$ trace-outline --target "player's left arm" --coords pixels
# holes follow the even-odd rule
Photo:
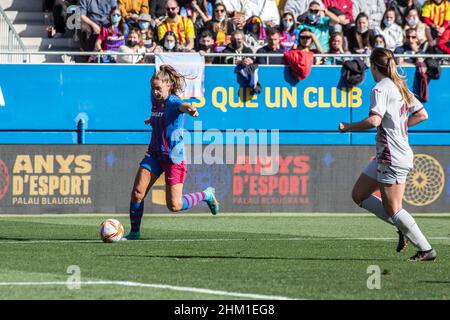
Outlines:
[[[194,117],[198,117],[199,115],[197,108],[188,103],[185,102],[180,105],[179,110],[182,113],[186,113]]]
[[[417,111],[412,113],[408,118],[408,127],[411,127],[420,123],[428,119],[428,115],[427,111],[423,108],[421,108],[421,109]]]

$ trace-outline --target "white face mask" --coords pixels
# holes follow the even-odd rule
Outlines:
[[[167,50],[172,50],[175,46],[175,42],[166,42],[165,41],[164,46]]]
[[[412,26],[416,25],[419,21],[419,19],[417,18],[412,18],[407,20],[408,25]]]
[[[360,28],[358,26],[357,31],[362,34],[368,31],[368,27]]]

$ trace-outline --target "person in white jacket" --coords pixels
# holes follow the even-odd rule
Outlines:
[[[353,16],[355,20],[359,13],[363,12],[366,13],[369,18],[369,28],[372,29],[376,27],[379,27],[382,21],[384,13],[386,9],[385,0],[353,0]]]
[[[395,9],[391,8],[384,13],[383,20],[380,26],[374,29],[374,34],[376,35],[380,34],[384,36],[386,44],[386,48],[392,51],[399,47],[403,45],[403,32],[402,27],[395,23],[396,18],[396,14]]]
[[[295,17],[296,19],[301,15],[305,13],[309,10],[309,6],[312,1],[314,1],[318,2],[321,7],[323,7],[323,2],[320,0],[287,0],[284,9],[284,13],[288,12],[292,13]]]

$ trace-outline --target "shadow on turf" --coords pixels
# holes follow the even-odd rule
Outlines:
[[[232,259],[255,260],[300,260],[323,261],[391,261],[391,259],[377,258],[353,258],[349,257],[347,258],[343,257],[337,258],[313,257],[260,257],[238,256],[203,256],[181,255],[164,256],[158,255],[115,255],[113,256],[128,258],[132,257],[139,258],[152,258],[175,259]],[[112,255],[104,255],[109,257]]]
[[[419,283],[434,284],[450,284],[450,281],[439,281],[431,280],[428,280],[424,281],[418,281]]]

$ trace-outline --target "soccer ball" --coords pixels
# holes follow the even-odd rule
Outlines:
[[[123,237],[124,233],[124,228],[120,221],[119,221],[115,219],[108,219],[103,222],[102,223],[99,228],[99,233],[102,241],[106,243],[118,242],[119,240],[120,242]]]

